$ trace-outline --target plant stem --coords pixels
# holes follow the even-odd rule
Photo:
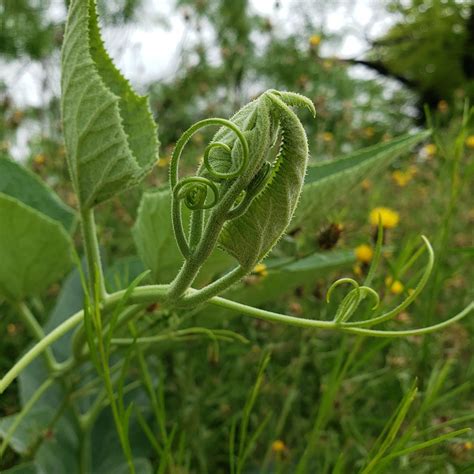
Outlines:
[[[4,453],[4,452],[16,430],[20,424],[25,418],[36,403],[54,382],[54,378],[49,378],[38,387],[38,388],[29,399],[23,408],[20,413],[17,414],[15,419],[6,432],[3,436],[3,441],[0,447],[0,460]]]
[[[73,337],[72,345],[73,355],[76,360],[80,360],[87,352],[86,343],[86,334],[84,326],[80,326],[75,333]],[[122,326],[127,323],[143,310],[146,308],[146,305],[135,305],[131,306],[128,306],[120,315],[117,322],[117,326]],[[107,323],[104,327],[104,329],[108,330],[110,326]]]
[[[22,356],[0,381],[0,395],[26,367],[53,343],[82,321],[83,317],[83,311],[81,310],[69,318],[49,333]],[[65,366],[70,364],[57,364],[56,370],[59,371],[64,370]]]
[[[102,301],[107,295],[105,287],[105,283],[99,248],[93,210],[91,209],[86,209],[85,211],[81,211],[81,225],[85,252],[87,261],[88,271],[88,276],[90,284],[89,292],[93,297],[96,293],[95,289],[97,285],[101,299]]]
[[[247,272],[240,266],[238,266],[217,280],[201,289],[196,291],[190,296],[184,296],[179,303],[179,307],[192,307],[205,302],[211,298],[219,294],[244,277]]]
[[[401,331],[378,330],[355,327],[345,323],[338,324],[331,321],[308,319],[286,315],[252,307],[220,297],[213,297],[205,303],[221,307],[253,318],[295,326],[317,329],[335,330],[374,337],[402,337],[426,334],[439,330],[465,317],[474,310],[474,302],[472,302],[458,314],[438,324],[418,329],[412,329]],[[0,395],[29,364],[54,342],[83,321],[84,313],[82,309],[73,315],[48,334],[25,354],[5,375],[0,381]],[[135,288],[128,299],[128,305],[167,301],[169,285],[150,285]],[[102,311],[106,313],[112,310],[125,294],[127,290],[121,290],[106,297],[102,304]],[[69,368],[71,362],[57,365],[63,370]],[[189,289],[187,293],[191,296],[200,290]]]
[[[42,328],[28,307],[24,302],[19,302],[16,306],[17,311],[26,327],[27,327],[30,333],[36,340],[41,341],[45,336],[44,332]],[[55,371],[58,364],[56,360],[50,347],[47,347],[44,352],[44,358],[48,368],[48,371],[51,373]]]

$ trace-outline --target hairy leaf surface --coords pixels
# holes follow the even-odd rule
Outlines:
[[[68,232],[74,229],[76,221],[76,214],[74,210],[61,201],[59,197],[32,172],[6,156],[0,156],[0,192],[15,198],[40,212],[61,223]]]
[[[0,192],[0,295],[15,300],[20,300],[29,295],[34,295],[38,294],[63,275],[72,264],[72,242],[62,225],[19,201]]]
[[[73,0],[70,5],[62,53],[62,99],[61,106],[68,163],[72,179],[82,207],[89,208],[138,183],[149,171],[157,159],[158,145],[156,126],[152,118],[146,97],[138,96],[127,81],[116,68],[106,52],[100,34],[94,0]]]
[[[250,269],[270,251],[286,229],[292,217],[298,202],[303,183],[308,157],[308,147],[306,135],[303,126],[294,112],[288,107],[287,102],[291,105],[307,106],[313,111],[313,105],[308,99],[295,94],[270,92],[258,99],[267,102],[267,110],[257,111],[257,124],[261,113],[267,113],[274,122],[272,127],[268,127],[269,133],[279,125],[281,134],[281,140],[280,151],[272,168],[270,181],[251,203],[247,211],[241,216],[226,223],[223,228],[219,240],[219,245],[237,259],[243,268]],[[253,151],[251,146],[250,153],[252,158]],[[270,142],[271,135],[266,138]]]
[[[396,158],[406,152],[429,136],[430,131],[424,131],[413,135],[404,135],[388,142],[375,145],[334,160],[319,163],[308,167],[300,202],[290,226],[292,228],[310,226],[319,223],[331,206],[338,202],[338,198],[345,198],[352,187],[368,176],[386,167]]]

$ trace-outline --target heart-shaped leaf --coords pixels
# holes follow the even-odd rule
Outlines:
[[[56,194],[38,178],[35,174],[11,159],[5,156],[0,156],[0,192],[15,198],[27,205],[33,208],[55,220],[59,221],[67,231],[71,232],[75,228],[76,216],[74,210],[62,202]]]
[[[73,0],[70,5],[62,52],[61,80],[62,94],[61,105],[68,164],[73,183],[83,209],[89,208],[140,182],[156,162],[158,151],[157,129],[150,112],[147,99],[136,94],[128,82],[116,68],[105,50],[100,34],[94,0]]]
[[[13,300],[18,301],[29,295],[34,295],[38,294],[63,275],[72,264],[72,242],[62,225],[19,201],[0,192],[0,295]]]

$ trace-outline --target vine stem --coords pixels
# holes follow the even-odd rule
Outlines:
[[[28,400],[24,406],[20,413],[17,414],[13,422],[3,436],[3,441],[0,447],[0,459],[1,459],[15,432],[18,427],[28,414],[36,403],[51,386],[55,380],[53,378],[49,378],[42,384],[38,388]]]
[[[85,210],[81,210],[81,226],[88,270],[88,277],[90,285],[89,291],[91,295],[96,295],[96,286],[99,290],[100,300],[103,300],[107,295],[100,254],[93,209],[87,209]]]
[[[19,302],[16,306],[17,311],[26,327],[30,333],[36,340],[41,341],[45,336],[44,332],[42,328],[33,314],[29,308],[24,302]],[[44,358],[49,372],[51,373],[55,371],[58,364],[56,360],[50,347],[44,350]]]
[[[333,330],[374,337],[402,337],[427,334],[441,329],[465,317],[474,310],[474,301],[460,312],[451,318],[434,325],[422,328],[397,331],[368,329],[361,327],[356,327],[347,323],[336,323],[332,321],[327,321],[290,316],[249,306],[217,296],[210,299],[205,303],[216,306],[254,318],[305,328]],[[58,326],[28,351],[5,375],[0,381],[0,395],[28,365],[52,344],[66,333],[83,321],[85,311],[81,310],[70,317]],[[128,305],[158,302],[167,302],[169,285],[150,285],[137,287],[132,291],[127,300]],[[106,313],[112,310],[126,294],[126,290],[122,290],[106,296],[101,306],[101,312]],[[58,365],[58,371],[66,370],[75,362],[71,360]],[[186,294],[190,296],[198,294],[200,290],[189,289]]]

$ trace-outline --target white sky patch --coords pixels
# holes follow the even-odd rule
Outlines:
[[[138,22],[117,26],[103,27],[103,35],[106,47],[117,66],[139,92],[143,94],[146,84],[153,81],[171,79],[176,73],[183,47],[198,41],[198,34],[188,26],[184,19],[183,12],[176,9],[174,0],[146,0],[142,6]],[[360,57],[368,48],[367,38],[373,38],[387,29],[395,20],[386,14],[384,0],[343,0],[327,2],[323,0],[311,2],[304,0],[280,0],[279,7],[275,8],[275,0],[250,0],[250,7],[253,12],[269,18],[274,26],[284,35],[289,33],[303,21],[303,14],[309,14],[326,33],[343,34],[341,42],[322,43],[322,55],[344,57]],[[8,92],[18,108],[30,106],[40,107],[48,102],[52,97],[60,95],[59,53],[41,63],[29,62],[24,59],[6,62],[0,58],[0,79],[6,83]],[[60,22],[66,14],[63,0],[53,0],[48,15],[49,20]],[[27,145],[18,133],[18,141],[11,150],[13,155],[24,155]],[[213,30],[205,26],[199,36],[209,44],[213,43]],[[374,76],[365,69],[365,77]],[[311,9],[305,12],[304,7]]]

